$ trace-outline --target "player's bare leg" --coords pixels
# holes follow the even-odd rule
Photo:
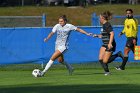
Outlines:
[[[57,59],[62,53],[58,50],[56,50],[54,54],[52,56],[49,61],[46,65],[44,70],[42,72],[42,76],[46,73],[53,63],[55,59]]]
[[[110,52],[106,51],[104,55],[103,60],[104,65],[105,75],[104,73],[105,76],[110,75],[109,69],[108,66],[108,61],[112,54],[112,52]]]
[[[105,75],[109,75],[110,73],[108,68],[108,64],[107,63],[109,58],[111,57],[109,56],[113,54],[110,52],[106,52],[105,50],[107,49],[105,47],[101,47],[100,50],[99,57],[99,61],[101,64],[105,72]]]

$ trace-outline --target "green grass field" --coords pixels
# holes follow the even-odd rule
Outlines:
[[[122,71],[118,71],[113,68],[117,64],[112,63],[110,66],[110,70],[112,74],[109,76],[104,76],[103,71],[103,70],[98,63],[91,63],[89,64],[75,64],[73,65],[75,69],[75,70],[72,76],[69,76],[66,69],[62,65],[58,64],[59,65],[53,65],[53,66],[44,77],[36,78],[31,75],[32,70],[36,65],[31,66],[31,65],[20,65],[14,66],[16,65],[11,66],[7,66],[1,67],[0,76],[0,93],[140,93],[140,69],[139,71],[140,64],[138,63],[128,63],[127,68],[126,70]],[[42,68],[38,65],[37,67],[40,67],[40,69]],[[7,70],[3,69],[7,67]],[[24,67],[26,66],[26,70]],[[20,66],[19,67],[19,68],[16,67]]]

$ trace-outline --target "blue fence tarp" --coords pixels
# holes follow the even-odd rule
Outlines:
[[[1,28],[0,31],[0,64],[5,64],[20,63],[39,62],[39,63],[46,62],[49,60],[54,51],[56,34],[46,43],[44,43],[43,39],[49,34],[52,28]],[[72,31],[72,32],[69,39],[69,49],[64,53],[65,61],[67,61],[71,63],[78,63],[93,62],[97,62],[98,60],[98,58],[99,50],[102,44],[102,42],[100,39],[87,36],[78,32]],[[119,32],[124,28],[122,27],[114,27],[116,41],[117,43],[117,47],[116,52],[121,51],[119,50],[123,51],[125,44],[126,40],[125,36],[123,36],[119,38],[118,36]],[[100,27],[79,27],[89,32],[96,33],[100,33]],[[129,56],[130,56],[129,61],[134,62],[134,57],[132,51]],[[120,57],[115,60],[117,61],[121,61]],[[138,44],[140,44],[140,41],[138,41]],[[137,36],[140,36],[140,32],[139,35]]]

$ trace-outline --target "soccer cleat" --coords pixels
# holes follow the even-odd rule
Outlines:
[[[117,55],[123,59],[124,57],[121,51],[120,51],[116,53],[119,54]]]
[[[41,71],[40,77],[43,77],[45,74],[45,72]]]
[[[69,75],[73,75],[72,74],[74,70],[74,69],[75,68],[71,67],[67,70],[69,71]]]
[[[69,73],[69,75],[73,75],[72,74],[74,70],[74,69],[71,65],[66,62],[65,61],[65,65]]]
[[[112,74],[109,72],[105,72],[104,75],[107,76]]]
[[[115,67],[116,70],[126,70],[124,68],[120,67]]]

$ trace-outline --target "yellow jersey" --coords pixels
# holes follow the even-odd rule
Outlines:
[[[124,29],[123,29],[122,33],[126,35],[126,37],[132,37],[136,38],[137,37],[138,29],[138,23],[137,19],[134,18],[130,19],[126,18],[128,19],[125,19],[124,25]]]

